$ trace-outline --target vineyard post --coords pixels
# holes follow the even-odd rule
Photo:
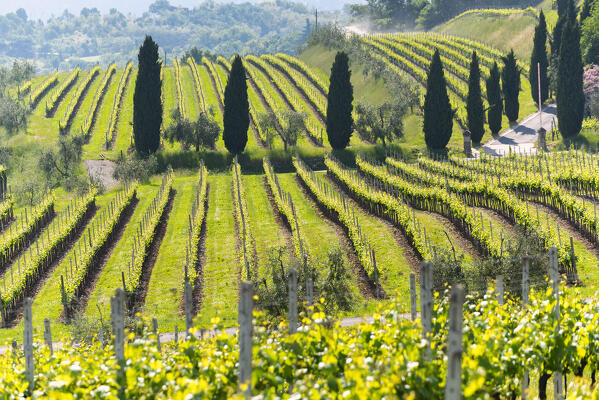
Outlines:
[[[572,270],[571,272],[566,275],[568,275],[568,279],[570,282],[577,283],[579,279],[578,278],[576,262],[576,258],[573,240],[573,236],[570,236],[571,255],[572,263]]]
[[[178,329],[178,325],[175,324],[174,329],[174,344],[176,349],[178,346],[178,338],[179,334]]]
[[[32,392],[34,385],[34,366],[33,343],[32,313],[32,302],[31,298],[27,297],[24,303],[24,326],[23,341],[26,370],[26,377],[29,384],[29,391]]]
[[[523,307],[528,304],[529,290],[529,256],[525,255],[523,258],[522,281],[522,301]],[[522,390],[522,399],[524,400],[527,398],[527,394],[529,383],[529,374],[527,370],[525,370],[523,376],[521,392]]]
[[[159,353],[161,353],[161,347],[160,336],[158,332],[158,325],[157,320],[158,319],[154,318],[152,320],[153,329],[153,333],[156,337],[157,347]]]
[[[308,307],[312,306],[314,301],[313,290],[313,283],[312,278],[308,276],[307,278],[306,285],[306,299],[307,305]]]
[[[115,292],[115,296],[111,298],[111,315],[114,338],[114,345],[115,357],[118,361],[122,361],[124,358],[124,291],[118,287]]]
[[[449,323],[447,356],[448,358],[447,373],[445,391],[445,400],[457,400],[461,399],[461,392],[462,350],[462,339],[464,291],[463,286],[459,284],[452,288],[450,298]]]
[[[416,300],[417,302],[416,296],[417,298],[416,291],[416,285],[415,274],[411,272],[410,277],[410,292],[411,314],[411,321],[415,321],[417,317],[417,307]]]
[[[61,298],[65,314],[66,322],[69,323],[69,316],[67,304],[67,300],[65,288],[64,283],[64,278],[62,274],[61,276]]]
[[[498,304],[501,306],[504,304],[504,284],[503,275],[498,275],[496,281],[496,292]]]
[[[186,282],[184,287],[185,311],[186,340],[188,340],[191,334],[190,331],[193,325],[193,309],[192,288],[190,282]]]
[[[44,320],[44,340],[50,351],[50,354],[52,357],[53,353],[53,348],[51,330],[50,324],[50,320],[47,318],[45,319]]]
[[[560,319],[560,310],[559,287],[560,276],[558,268],[558,263],[557,248],[553,247],[549,249],[550,267],[550,279],[552,283],[553,295],[555,296],[556,304],[554,308],[554,312],[557,322],[555,330],[557,335],[559,331]],[[555,371],[553,375],[554,387],[554,399],[564,399],[563,381],[561,371]]]
[[[249,399],[252,393],[251,382],[252,345],[253,325],[252,319],[253,299],[253,288],[251,282],[243,282],[241,286],[240,301],[238,313],[239,331],[239,380],[240,390],[244,392],[246,398]]]
[[[297,331],[298,318],[297,313],[297,273],[295,269],[291,269],[289,272],[289,280],[288,284],[289,294],[289,317],[289,333],[294,335]]]
[[[432,273],[432,263],[428,262],[422,262],[420,266],[420,284],[421,316],[423,331],[423,338],[427,341],[426,360],[430,360],[431,358],[430,340],[429,336],[432,329],[432,308],[433,304],[432,289],[433,278]]]

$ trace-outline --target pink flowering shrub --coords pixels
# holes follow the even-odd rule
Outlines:
[[[596,107],[595,107],[593,103],[597,103],[599,100],[599,65],[590,65],[585,67],[583,77],[583,84],[586,100],[585,107],[585,111],[587,115],[594,113]]]

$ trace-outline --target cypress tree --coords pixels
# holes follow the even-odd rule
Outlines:
[[[441,150],[445,148],[451,138],[453,127],[453,118],[454,114],[448,97],[445,77],[438,49],[432,59],[427,79],[427,91],[425,96],[423,128],[427,147],[431,150]]]
[[[472,58],[470,65],[469,80],[469,88],[467,100],[467,123],[473,143],[480,143],[484,134],[484,110],[480,80],[480,71],[478,59],[476,51],[473,51]]]
[[[236,155],[243,152],[247,143],[248,138],[247,133],[250,123],[249,104],[247,90],[246,70],[240,57],[236,55],[233,61],[224,93],[223,134],[223,138],[225,146],[230,153]]]
[[[548,70],[549,64],[546,50],[547,32],[546,20],[543,12],[541,11],[539,23],[535,29],[534,41],[529,73],[529,79],[531,87],[531,94],[534,101],[538,104],[539,99],[538,82],[538,64],[540,64],[541,98],[542,105],[548,98],[549,94],[549,83]]]
[[[331,70],[326,119],[328,140],[333,149],[344,149],[349,144],[353,129],[353,119],[352,115],[353,107],[353,88],[351,82],[351,73],[349,69],[349,58],[345,52],[338,52],[336,56]]]
[[[494,136],[498,134],[501,129],[503,109],[503,101],[501,93],[500,78],[499,69],[497,63],[495,63],[490,71],[489,77],[486,81],[487,98],[489,103],[488,116],[488,122],[489,128]]]
[[[158,150],[160,143],[160,129],[162,124],[163,112],[161,97],[161,82],[160,75],[161,65],[159,62],[158,45],[152,40],[151,36],[146,36],[144,42],[140,48],[138,56],[138,71],[133,100],[133,130],[136,152],[144,158]]]
[[[569,0],[557,0],[557,4],[558,16],[560,17],[564,16],[567,12],[568,4]]]
[[[510,122],[514,122],[518,120],[519,114],[519,98],[518,98],[520,90],[520,71],[517,65],[517,61],[513,49],[512,49],[508,55],[502,58],[504,65],[501,75],[502,81],[502,89],[505,106],[505,112]]]
[[[558,126],[563,137],[571,137],[575,136],[580,132],[584,115],[584,111],[585,97],[583,87],[583,66],[580,45],[580,30],[577,20],[568,20],[563,28],[558,69],[557,92],[557,108]]]
[[[558,63],[559,58],[559,53],[561,46],[562,31],[567,19],[571,21],[576,20],[576,8],[573,0],[561,0],[563,3],[563,11],[559,13],[559,17],[553,31],[553,40],[551,45],[552,57],[552,62]]]

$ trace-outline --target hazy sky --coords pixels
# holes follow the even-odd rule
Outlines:
[[[36,19],[40,18],[44,20],[53,15],[59,15],[67,8],[71,13],[78,14],[83,7],[97,7],[103,14],[112,8],[116,8],[121,12],[126,14],[131,13],[138,15],[147,10],[149,5],[155,0],[49,0],[0,0],[0,14],[4,14],[15,11],[19,8],[24,8],[30,19]],[[299,0],[298,2],[304,3],[313,6],[315,5],[322,9],[330,9],[339,8],[345,3],[360,1],[352,0]],[[170,0],[170,4],[190,7],[198,4],[203,0]],[[241,2],[244,0],[235,0],[235,2]]]

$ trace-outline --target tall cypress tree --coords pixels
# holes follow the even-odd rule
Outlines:
[[[558,70],[557,91],[557,108],[558,126],[563,137],[571,137],[575,136],[580,132],[584,115],[584,111],[585,97],[583,87],[583,66],[580,45],[580,28],[577,21],[569,19],[563,27]]]
[[[160,128],[162,124],[163,110],[161,98],[161,82],[160,75],[161,65],[159,62],[158,45],[152,40],[151,36],[146,36],[144,42],[140,48],[138,56],[138,71],[133,100],[133,130],[136,152],[144,158],[158,150],[160,143]]]
[[[445,77],[438,49],[433,56],[429,70],[427,81],[427,91],[425,96],[423,128],[427,147],[431,150],[440,150],[445,149],[451,137],[453,128],[453,118],[454,114],[448,97]]]
[[[225,146],[230,153],[236,155],[243,152],[247,143],[248,137],[247,133],[250,122],[249,105],[247,89],[246,71],[240,56],[236,55],[233,61],[224,93],[223,134],[223,138]]]
[[[571,21],[576,20],[576,7],[573,0],[561,0],[562,3],[559,3],[558,6],[563,3],[562,8],[564,9],[559,14],[558,13],[559,17],[553,31],[553,40],[551,44],[551,55],[552,63],[557,63],[559,59],[559,53],[561,46],[562,31],[567,19]]]
[[[558,16],[560,17],[564,16],[567,12],[568,4],[569,0],[557,0],[557,4]]]
[[[489,77],[486,81],[487,98],[489,103],[488,116],[488,122],[489,128],[494,136],[500,132],[502,123],[503,105],[503,101],[501,92],[500,77],[499,69],[496,61],[490,71]]]
[[[517,65],[517,61],[513,49],[512,49],[508,55],[502,58],[504,65],[501,75],[502,79],[502,89],[505,106],[505,112],[510,122],[514,122],[518,120],[519,114],[519,103],[520,81],[520,71]]]
[[[473,51],[472,58],[470,65],[469,80],[469,88],[467,100],[467,122],[468,128],[471,133],[471,138],[474,143],[480,143],[484,134],[484,110],[480,80],[480,69],[476,51]]]
[[[328,140],[333,149],[344,149],[349,144],[353,129],[353,119],[352,115],[353,109],[353,87],[351,83],[351,73],[349,69],[349,59],[346,53],[342,52],[338,52],[336,56],[331,70],[326,119]]]
[[[534,101],[538,103],[539,99],[538,84],[538,67],[540,64],[541,97],[541,103],[544,103],[548,99],[549,93],[549,83],[548,70],[549,64],[546,50],[547,32],[546,20],[543,12],[541,11],[539,23],[535,29],[534,41],[530,64],[529,77],[531,88],[531,94]]]

